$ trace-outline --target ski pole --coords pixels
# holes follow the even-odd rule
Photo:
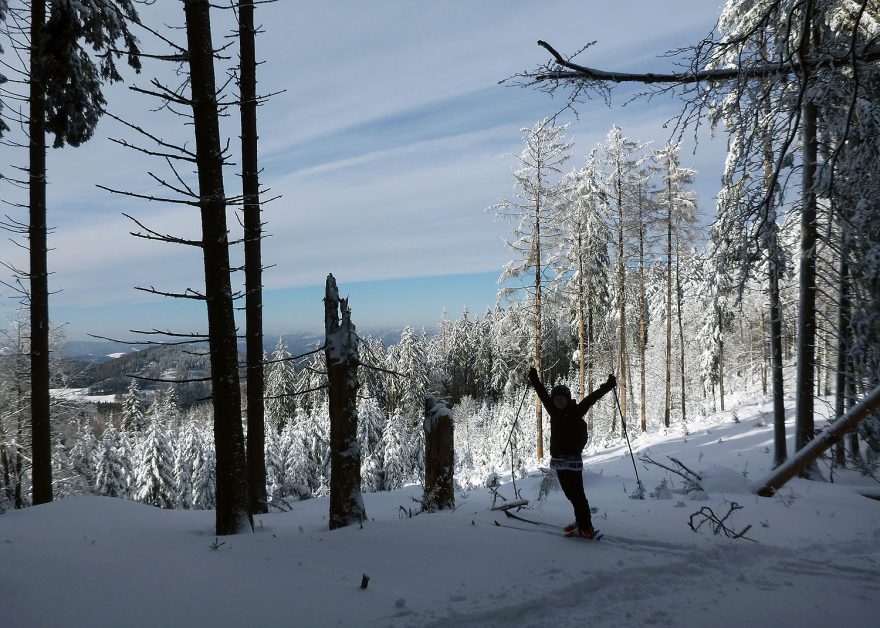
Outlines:
[[[616,385],[612,390],[614,395],[616,407],[620,416],[623,431],[628,447],[637,480],[637,484],[639,491],[639,498],[644,499],[644,489],[640,481],[633,453],[627,431],[626,424],[619,401],[616,390]]]

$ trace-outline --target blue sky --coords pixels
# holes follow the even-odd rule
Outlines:
[[[361,329],[435,325],[444,309],[455,317],[465,305],[478,312],[495,302],[495,279],[509,256],[501,240],[508,226],[494,221],[483,209],[512,192],[512,154],[521,151],[521,129],[558,110],[562,102],[539,92],[498,85],[498,80],[543,62],[547,54],[534,43],[544,38],[566,52],[598,39],[581,62],[614,69],[669,68],[670,61],[656,56],[699,39],[713,28],[719,3],[705,0],[504,2],[346,1],[304,1],[261,4],[257,16],[265,31],[258,40],[260,90],[283,91],[259,109],[263,184],[282,197],[264,207],[269,239],[264,243],[265,279],[264,315],[268,335],[321,327],[321,290],[326,274],[334,273]],[[163,301],[132,289],[136,285],[176,291],[201,285],[201,261],[196,252],[134,238],[128,234],[135,227],[120,214],[128,212],[158,231],[196,236],[199,216],[191,209],[145,204],[98,190],[95,183],[146,193],[159,191],[146,172],[170,176],[164,164],[120,148],[107,138],[129,136],[122,126],[105,118],[94,140],[82,147],[49,153],[49,221],[57,227],[50,239],[51,299],[52,323],[66,323],[68,338],[83,338],[89,333],[120,337],[130,328],[204,330],[202,308]],[[579,119],[568,116],[575,145],[571,166],[576,166],[616,122],[634,139],[662,144],[670,133],[661,126],[679,110],[676,102],[664,99],[621,107],[627,96],[622,92],[610,110],[598,101],[581,108]],[[154,104],[119,85],[107,90],[109,109],[168,140],[191,143],[190,130],[173,117],[150,111]],[[696,188],[704,211],[711,211],[724,156],[723,143],[702,132],[699,150],[681,159],[701,172]],[[142,19],[156,26],[182,23],[181,3],[165,2],[142,8]],[[142,76],[128,75],[128,82],[144,86],[154,73],[170,83],[169,69],[150,62]],[[0,244],[0,259],[22,265],[21,252],[11,243]],[[225,42],[230,16],[216,13],[215,42]],[[236,111],[224,123],[223,134],[237,142]],[[234,194],[239,180],[234,169],[227,172],[227,193]],[[2,168],[24,158],[10,153]],[[161,52],[145,35],[145,50]],[[15,191],[3,186],[3,198],[14,198]],[[15,302],[4,298],[7,317]],[[239,225],[230,212],[233,238]]]

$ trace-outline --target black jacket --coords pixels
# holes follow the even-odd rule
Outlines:
[[[550,416],[551,435],[550,440],[550,456],[580,455],[585,447],[588,437],[587,425],[583,419],[590,407],[613,388],[613,384],[606,382],[578,403],[570,399],[566,407],[561,410],[556,408],[545,387],[534,373],[530,373],[530,382],[535,389],[544,407]]]

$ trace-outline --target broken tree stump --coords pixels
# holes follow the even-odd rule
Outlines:
[[[366,515],[361,490],[361,468],[360,445],[357,439],[357,391],[359,386],[357,371],[359,361],[357,339],[347,299],[340,299],[335,279],[330,273],[326,279],[325,303],[325,329],[326,333],[325,352],[328,377],[328,394],[329,400],[331,465],[330,484],[330,509],[329,528],[333,529],[365,521]]]
[[[423,511],[432,512],[454,507],[454,442],[453,417],[452,412],[441,399],[428,395],[425,399],[425,417],[424,421],[425,443],[425,479],[423,503]]]

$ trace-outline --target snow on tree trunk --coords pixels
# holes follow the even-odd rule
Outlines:
[[[229,248],[223,175],[223,153],[220,142],[218,109],[210,19],[210,5],[208,0],[184,0],[188,44],[193,120],[195,131],[204,260],[205,296],[207,302],[216,460],[216,535],[240,533],[250,520],[246,460],[241,415],[241,394],[239,382],[237,340],[230,276]]]
[[[857,404],[844,415],[840,417],[822,431],[818,436],[807,443],[793,456],[763,481],[753,486],[754,492],[761,496],[768,497],[773,495],[788,481],[809,467],[825,451],[843,438],[846,433],[854,429],[861,421],[869,416],[880,407],[880,385],[869,393]]]
[[[366,514],[361,492],[361,466],[360,445],[357,438],[357,391],[359,386],[357,368],[359,360],[357,340],[347,299],[340,299],[335,279],[331,273],[327,278],[324,303],[326,340],[325,349],[329,390],[330,442],[330,511],[329,528],[334,529],[365,521]]]
[[[454,465],[454,430],[452,413],[443,401],[429,395],[425,400],[424,432],[425,436],[425,477],[423,503],[423,509],[428,512],[454,507],[454,487],[453,483]]]

